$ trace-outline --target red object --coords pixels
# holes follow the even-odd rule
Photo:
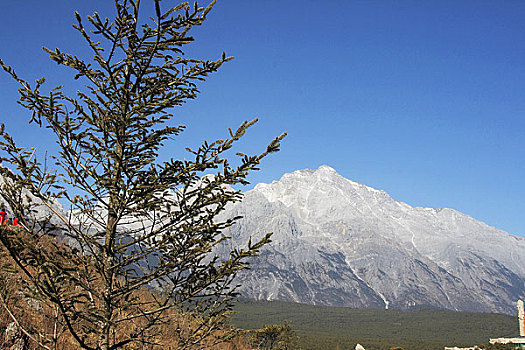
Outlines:
[[[9,221],[6,217],[7,215],[5,211],[4,210],[0,210],[0,225],[9,225]],[[13,218],[12,222],[12,226],[22,226],[21,222],[20,224],[18,218]]]
[[[9,224],[8,223],[8,221],[9,220],[5,219],[6,215],[6,212],[2,210],[0,212],[0,224],[5,225]]]

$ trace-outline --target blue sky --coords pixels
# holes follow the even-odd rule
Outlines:
[[[525,236],[525,64],[525,1],[361,1],[223,0],[218,2],[204,26],[193,31],[197,42],[186,47],[188,54],[200,58],[217,58],[223,50],[236,57],[202,85],[200,97],[176,111],[177,121],[188,126],[187,132],[163,152],[163,157],[179,154],[182,146],[225,136],[228,127],[235,127],[244,120],[259,116],[260,122],[247,134],[238,151],[255,152],[263,149],[267,141],[284,131],[289,132],[280,152],[264,161],[260,172],[251,177],[252,183],[276,181],[286,172],[328,164],[345,177],[386,191],[394,198],[414,206],[451,207],[511,233]],[[45,75],[53,86],[72,76],[48,60],[39,47],[59,48],[79,55],[86,54],[87,50],[71,26],[75,8],[86,16],[96,9],[103,15],[112,15],[111,0],[79,0],[27,1],[1,0],[0,5],[0,56],[29,81]],[[26,113],[16,105],[16,87],[5,74],[0,74],[1,119],[21,144],[38,146],[40,151],[53,149],[53,139],[46,132],[26,125]],[[150,1],[142,0],[147,12]]]

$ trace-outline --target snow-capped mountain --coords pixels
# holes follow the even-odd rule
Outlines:
[[[329,166],[322,166],[316,170],[300,170],[284,175],[281,179],[270,184],[260,184],[246,193],[242,202],[231,204],[223,214],[223,218],[243,216],[226,234],[232,237],[223,248],[227,254],[233,246],[243,246],[250,237],[273,232],[272,243],[263,249],[259,258],[255,260],[250,271],[242,273],[239,278],[241,294],[246,297],[268,300],[282,300],[313,304],[356,307],[401,308],[435,307],[453,310],[515,313],[515,301],[525,296],[525,240],[485,224],[455,210],[443,208],[439,209],[413,207],[393,199],[385,192],[345,179]],[[35,212],[36,218],[52,216],[48,208],[40,205]],[[57,211],[63,211],[57,201]]]
[[[260,184],[246,193],[243,201],[230,206],[224,215],[229,217],[239,215],[244,216],[230,231],[232,245],[245,243],[252,234],[273,232],[273,243],[265,248],[250,270],[240,277],[240,291],[243,296],[259,299],[275,299],[314,304],[359,307],[401,308],[434,307],[463,311],[480,311],[514,313],[516,299],[525,296],[525,240],[489,226],[455,210],[412,207],[402,202],[394,200],[385,192],[345,179],[329,166],[322,166],[316,170],[300,170],[284,175],[281,179],[270,184]]]

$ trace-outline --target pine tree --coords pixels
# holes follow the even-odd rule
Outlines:
[[[39,160],[33,149],[18,146],[2,125],[0,129],[0,177],[0,197],[8,204],[8,211],[24,226],[0,229],[0,244],[12,262],[12,266],[22,278],[26,293],[54,311],[55,330],[52,335],[33,327],[23,328],[23,332],[42,347],[52,349],[59,344],[57,328],[69,334],[80,348],[106,350],[142,346],[167,348],[158,341],[162,324],[175,322],[176,341],[169,345],[173,348],[207,347],[228,337],[230,333],[220,330],[235,295],[234,278],[270,239],[270,234],[242,249],[233,249],[229,256],[215,256],[215,247],[224,241],[223,231],[235,223],[238,218],[219,220],[217,216],[230,203],[240,200],[243,194],[232,185],[247,184],[246,175],[257,168],[262,158],[278,150],[284,134],[272,140],[262,153],[250,156],[239,153],[234,167],[226,154],[257,120],[246,121],[224,139],[204,144],[197,149],[188,149],[188,159],[159,160],[159,151],[167,140],[177,137],[184,130],[184,126],[173,126],[173,109],[198,95],[197,84],[232,58],[225,55],[213,61],[184,57],[183,47],[194,40],[189,34],[190,29],[203,23],[216,1],[205,7],[183,3],[163,11],[160,0],[154,0],[155,15],[148,23],[139,21],[140,0],[115,0],[116,15],[114,19],[101,18],[97,12],[88,17],[88,26],[76,11],[76,28],[94,56],[84,59],[58,50],[44,49],[58,65],[72,68],[87,88],[69,96],[60,86],[44,91],[44,77],[31,84],[18,76],[12,68],[0,60],[1,67],[19,84],[20,104],[32,112],[29,122],[50,129],[57,141],[59,153],[48,159]],[[2,305],[13,319],[24,327],[11,308],[5,292],[2,296]],[[167,318],[174,309],[180,316],[179,322]],[[67,203],[67,212],[58,209],[56,202]]]
[[[290,322],[286,322],[280,325],[274,324],[265,325],[260,329],[248,331],[248,338],[250,342],[255,348],[263,350],[290,350],[298,348],[298,337]]]

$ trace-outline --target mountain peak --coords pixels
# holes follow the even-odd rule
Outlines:
[[[255,232],[274,232],[271,245],[250,273],[245,275],[240,291],[244,296],[269,300],[278,299],[306,303],[355,307],[384,307],[406,309],[430,306],[458,311],[513,312],[513,301],[525,295],[525,240],[491,227],[453,209],[413,207],[390,197],[386,192],[346,179],[329,166],[323,165],[316,169],[297,170],[283,175],[281,179],[268,184],[258,184],[236,208],[235,214],[244,216],[236,227],[235,237],[245,239]]]
[[[319,172],[330,173],[337,174],[337,171],[333,168],[327,165],[322,165],[314,172]]]
[[[280,180],[284,180],[290,178],[300,177],[321,176],[326,176],[330,177],[335,175],[339,175],[335,169],[327,165],[322,165],[315,169],[311,169],[309,168],[296,170],[288,173],[285,173]]]

